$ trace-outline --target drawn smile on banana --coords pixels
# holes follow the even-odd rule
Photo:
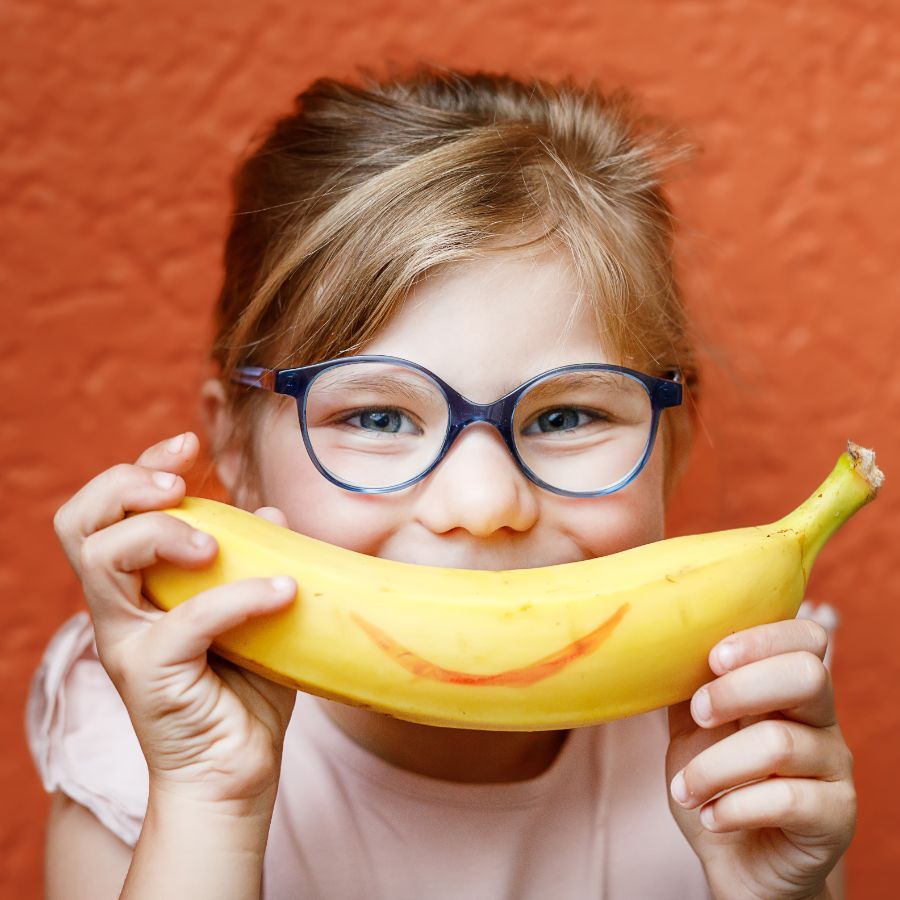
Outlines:
[[[415,653],[393,639],[385,632],[356,613],[351,613],[351,620],[366,633],[378,647],[411,673],[419,677],[460,685],[485,685],[528,686],[558,673],[577,659],[587,656],[595,651],[605,642],[628,611],[630,604],[625,603],[595,629],[564,647],[528,665],[489,675],[469,673],[440,666]]]

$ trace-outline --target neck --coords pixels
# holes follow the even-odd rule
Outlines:
[[[557,757],[568,735],[568,731],[522,732],[497,732],[442,728],[403,721],[381,714],[316,697],[321,708],[336,725],[359,746],[391,764],[414,773],[442,780],[467,783],[501,783],[521,781],[538,777],[550,767]]]

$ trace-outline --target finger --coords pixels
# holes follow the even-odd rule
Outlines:
[[[689,700],[669,707],[668,712],[670,738],[665,757],[665,771],[667,781],[671,783],[678,772],[682,771],[690,762],[705,750],[734,732],[738,727],[732,723],[716,728],[707,729],[698,727],[692,718]]]
[[[796,651],[807,651],[824,660],[828,644],[828,631],[817,622],[807,619],[794,619],[760,625],[734,634],[723,640],[711,650],[709,658],[710,667],[716,675],[720,675],[746,664],[769,657]]]
[[[284,513],[279,509],[275,507],[262,507],[256,510],[254,514],[283,527],[288,527],[287,519]]]
[[[219,549],[215,539],[181,520],[161,512],[150,512],[123,520],[91,535],[82,542],[80,553],[80,565],[86,597],[96,626],[100,629],[123,613],[129,614],[151,610],[152,606],[141,598],[141,571],[163,559],[188,569],[203,568],[213,561]]]
[[[148,658],[152,665],[163,667],[177,666],[194,659],[207,651],[217,636],[243,623],[252,617],[279,611],[293,602],[297,591],[296,581],[286,576],[246,579],[219,586],[200,593],[172,609],[158,621],[148,637]]]
[[[852,781],[829,782],[808,778],[772,778],[730,791],[703,808],[700,814],[700,821],[709,831],[724,832],[771,827],[808,838],[833,839],[838,835],[851,833],[856,816],[857,801]]]
[[[722,792],[750,782],[774,776],[811,777],[833,782],[851,776],[852,760],[848,749],[837,731],[821,729],[785,720],[766,720],[734,733],[699,753],[671,780],[672,797],[684,808],[691,809],[709,801]]]
[[[778,712],[790,719],[819,727],[826,727],[836,724],[833,690],[830,674],[819,657],[808,650],[783,654],[748,664],[736,670],[726,673],[698,690],[692,699],[691,711],[696,722],[703,727],[712,727],[744,717]]]
[[[191,468],[199,449],[199,440],[193,432],[188,431],[156,443],[143,451],[134,463],[137,466],[166,471],[184,472]]]
[[[165,471],[135,465],[121,464],[111,467],[93,478],[60,508],[54,516],[54,528],[70,564],[80,578],[79,552],[81,544],[88,536],[124,518],[128,513],[162,509],[178,505],[184,497],[185,482],[176,472],[191,468],[196,450],[196,438],[191,441],[186,438],[182,454],[172,454],[171,470]]]

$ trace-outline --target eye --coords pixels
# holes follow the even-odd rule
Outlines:
[[[529,426],[523,430],[523,434],[549,434],[573,430],[579,427],[604,418],[594,413],[589,413],[583,410],[575,408],[557,408],[540,413]]]
[[[371,408],[356,411],[341,420],[341,424],[349,425],[369,432],[385,434],[395,434],[399,433],[416,434],[421,433],[409,417],[400,410],[391,408]]]

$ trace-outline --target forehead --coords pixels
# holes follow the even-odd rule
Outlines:
[[[545,250],[537,252],[499,253],[452,265],[418,283],[399,311],[376,337],[356,352],[401,356],[427,367],[474,401],[492,401],[531,377],[553,367],[583,362],[611,362],[588,303],[583,299],[567,255]]]

